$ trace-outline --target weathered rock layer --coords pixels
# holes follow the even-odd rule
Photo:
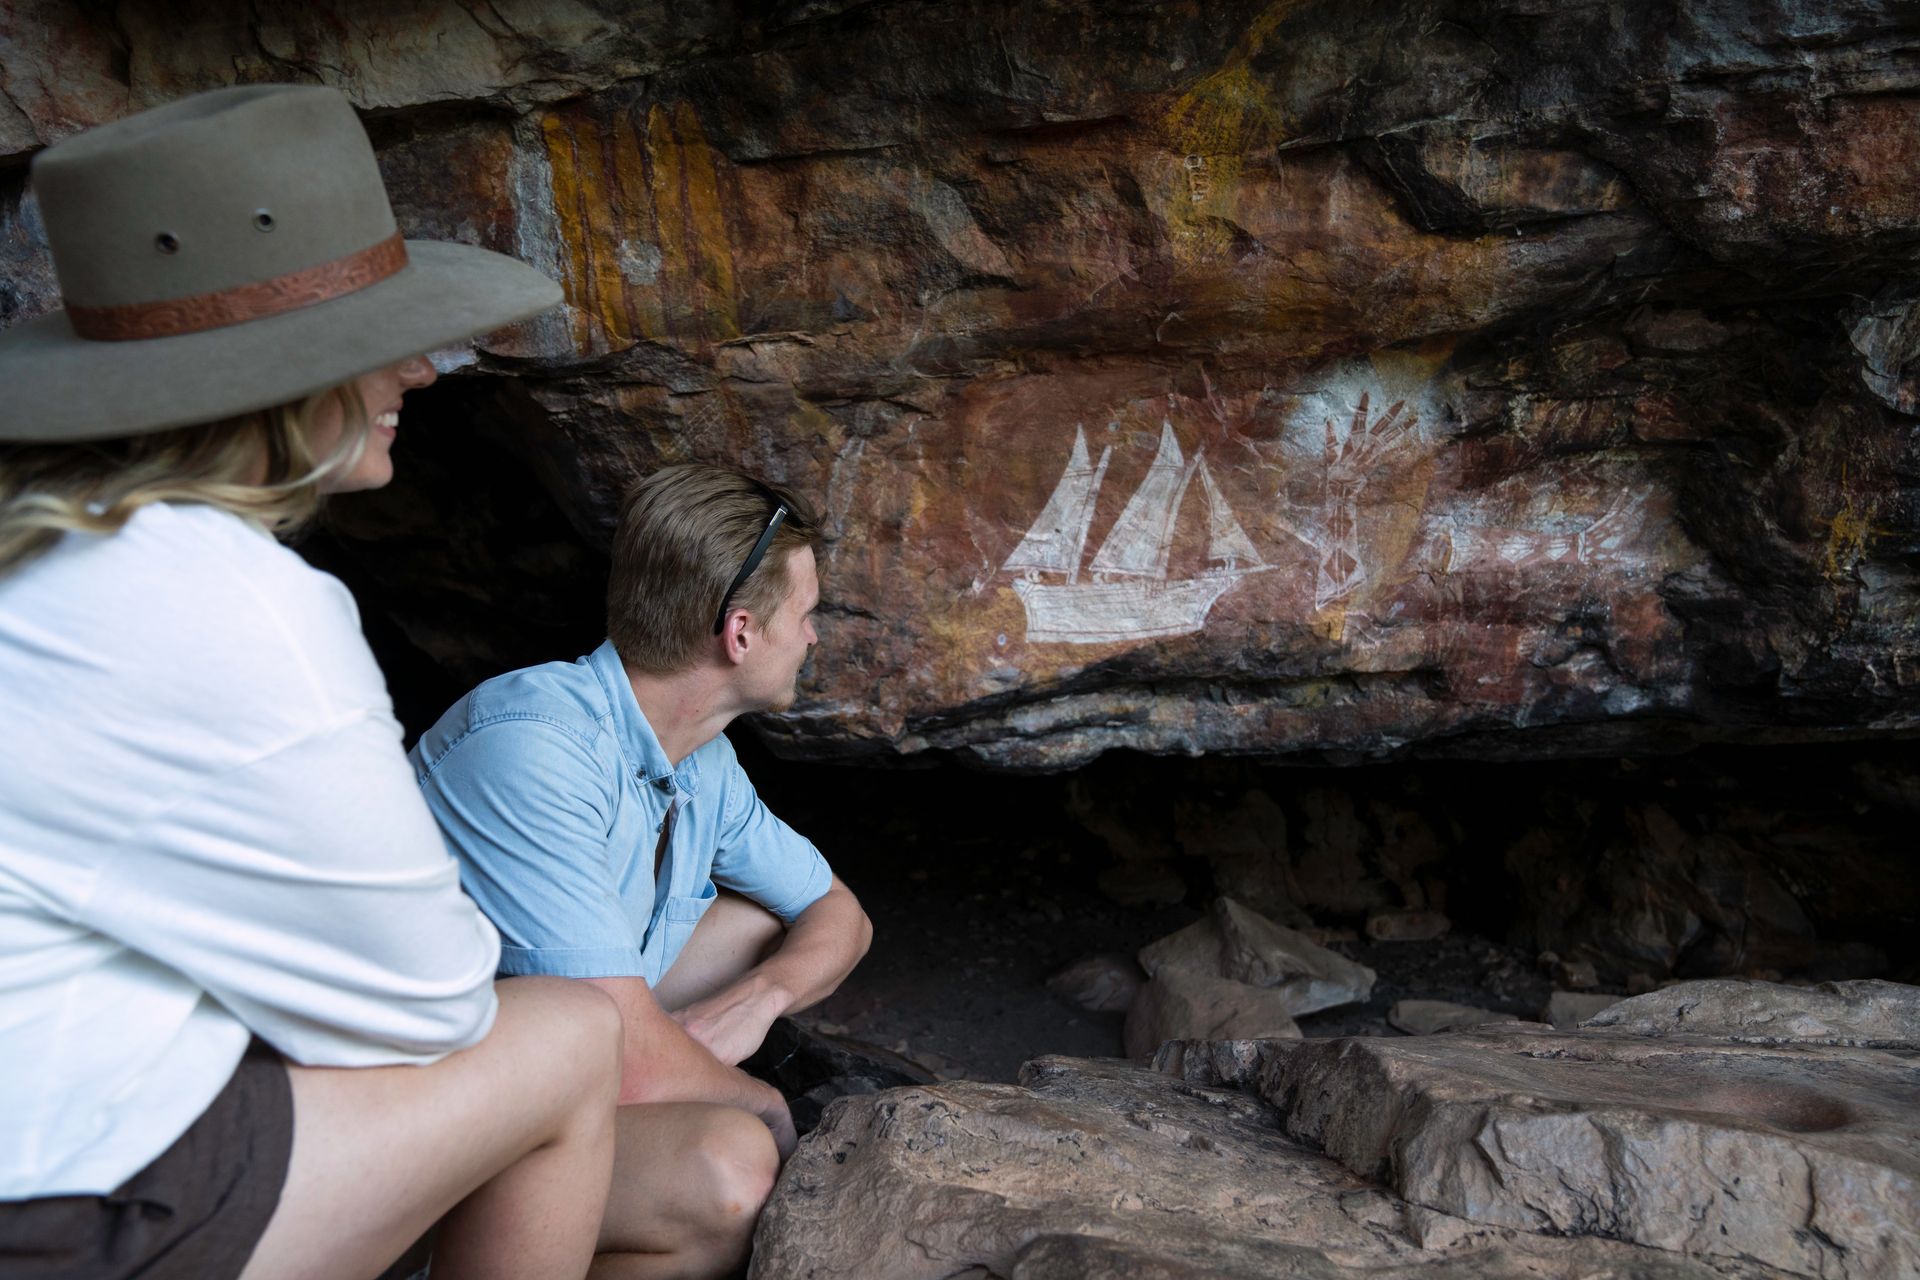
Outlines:
[[[1694,983],[1619,1004],[1609,1026],[1566,1032],[1508,1026],[1422,1037],[1172,1043],[1160,1052],[1161,1077],[1118,1064],[1040,1058],[1023,1072],[1022,1087],[958,1083],[836,1101],[783,1174],[757,1234],[754,1277],[858,1277],[1313,1276],[1854,1277],[1891,1280],[1920,1270],[1920,1059],[1912,989],[1864,982],[1808,994],[1766,984]],[[1873,1039],[1885,1048],[1844,1047],[1835,1041]],[[1682,1008],[1699,1030],[1674,1033]]]
[[[565,282],[567,310],[442,360],[469,377],[413,414],[405,448],[424,479],[341,512],[366,597],[462,681],[528,657],[527,624],[592,619],[595,561],[626,483],[658,463],[693,458],[743,463],[818,496],[830,530],[821,644],[799,706],[767,727],[784,751],[821,757],[948,749],[1003,767],[1060,768],[1110,748],[1383,756],[1412,748],[1498,754],[1615,749],[1689,736],[1814,736],[1913,729],[1920,706],[1914,367],[1920,287],[1920,21],[1909,6],[1424,0],[1356,7],[1292,0],[1137,5],[809,3],[754,7],[520,3],[240,5],[46,3],[17,7],[0,59],[0,159],[180,92],[244,79],[325,80],[366,107],[406,229],[520,253]],[[0,323],[46,309],[55,296],[22,168],[0,171]],[[460,470],[475,423],[549,514],[494,509]]]

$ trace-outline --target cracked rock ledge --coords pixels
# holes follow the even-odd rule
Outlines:
[[[1623,1002],[1576,1031],[1510,1025],[1407,1038],[1168,1042],[1150,1069],[1123,1062],[1041,1057],[1024,1068],[1019,1086],[952,1082],[838,1100],[786,1168],[758,1229],[751,1277],[885,1277],[889,1280],[1065,1280],[1069,1277],[1578,1277],[1657,1280],[1807,1276],[1891,1280],[1920,1272],[1920,989],[1859,981],[1809,989],[1723,979],[1677,986]]]

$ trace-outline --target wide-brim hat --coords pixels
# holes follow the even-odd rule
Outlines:
[[[73,441],[147,433],[287,403],[374,370],[537,314],[563,300],[555,282],[516,259],[463,244],[401,239],[366,132],[343,94],[321,86],[240,87],[201,94],[72,137],[36,155],[31,173],[62,293],[64,308],[0,333],[0,440]]]

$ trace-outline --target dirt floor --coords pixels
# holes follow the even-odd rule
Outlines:
[[[1063,779],[977,774],[950,767],[931,770],[870,770],[786,765],[741,742],[741,753],[768,803],[816,842],[860,898],[876,928],[872,951],[838,993],[799,1019],[808,1026],[892,1049],[945,1078],[1011,1081],[1022,1063],[1036,1055],[1120,1056],[1123,1015],[1086,1011],[1046,989],[1046,978],[1077,959],[1103,952],[1126,954],[1200,917],[1211,895],[1203,867],[1185,865],[1187,896],[1167,905],[1121,905],[1097,888],[1101,873],[1115,864],[1103,845],[1069,816]],[[1446,1000],[1536,1018],[1552,988],[1529,954],[1486,939],[1456,934],[1431,942],[1330,941],[1328,945],[1378,971],[1372,1000],[1302,1019],[1305,1035],[1399,1034],[1385,1020],[1393,1001],[1410,997]]]

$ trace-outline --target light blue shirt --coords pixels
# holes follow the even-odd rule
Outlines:
[[[611,641],[573,663],[554,662],[513,672],[483,683],[445,713],[409,753],[426,800],[461,868],[462,885],[501,932],[500,974],[643,978],[658,983],[715,897],[717,885],[738,891],[789,923],[830,888],[831,872],[816,847],[765,808],[723,734],[671,766],[639,706]],[[664,830],[668,841],[657,879],[654,856]]]

